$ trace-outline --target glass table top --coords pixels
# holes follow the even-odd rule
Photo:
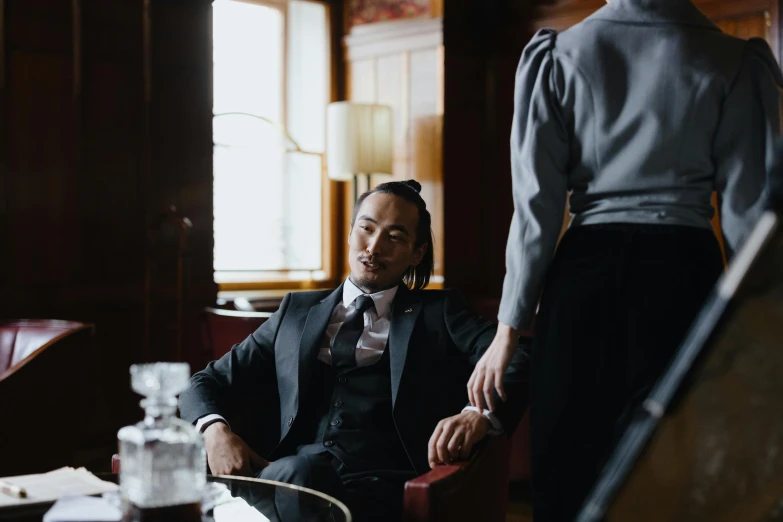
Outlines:
[[[191,506],[142,512],[135,510],[126,513],[126,521],[151,522],[161,520],[187,522],[198,520],[205,522],[352,522],[351,514],[343,503],[321,492],[283,483],[251,478],[207,475],[208,486],[203,499],[201,509]],[[53,503],[44,503],[0,509],[0,520],[12,520],[22,522],[40,522]],[[98,473],[100,479],[117,483],[119,475]],[[119,501],[116,494],[113,501]]]

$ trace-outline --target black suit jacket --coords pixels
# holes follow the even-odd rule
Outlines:
[[[254,333],[224,356],[193,376],[189,389],[180,396],[180,416],[191,423],[208,414],[219,414],[226,418],[236,433],[260,454],[273,457],[295,422],[312,377],[322,339],[334,308],[342,297],[342,286],[336,290],[293,293],[286,295],[277,312]],[[393,416],[398,433],[416,471],[421,474],[428,469],[427,446],[430,437],[439,420],[459,413],[467,403],[466,385],[474,367],[494,337],[496,327],[473,313],[460,293],[455,291],[412,291],[401,285],[394,299],[387,348],[390,352]],[[495,414],[503,424],[506,433],[511,434],[528,404],[528,355],[526,347],[522,345],[503,379],[508,402],[496,401],[500,405]]]

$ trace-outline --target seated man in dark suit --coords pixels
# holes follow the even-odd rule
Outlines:
[[[432,274],[433,262],[430,217],[415,181],[385,183],[362,195],[355,206],[349,238],[350,277],[336,290],[291,293],[285,297],[276,313],[252,335],[191,379],[191,386],[180,398],[180,415],[203,431],[209,466],[213,473],[251,476],[292,483],[319,490],[345,501],[357,520],[400,520],[404,483],[439,463],[468,457],[473,446],[490,432],[512,432],[527,405],[528,371],[526,354],[521,348],[504,377],[506,397],[492,413],[469,407],[466,386],[474,366],[494,337],[495,327],[472,313],[459,293],[452,291],[422,291]]]

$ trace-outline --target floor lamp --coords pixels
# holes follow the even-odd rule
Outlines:
[[[393,141],[392,110],[390,106],[349,102],[334,102],[327,107],[327,172],[330,179],[341,181],[354,181],[354,202],[359,198],[358,182],[360,176],[366,177],[368,190],[370,187],[370,175],[391,175],[393,164]]]

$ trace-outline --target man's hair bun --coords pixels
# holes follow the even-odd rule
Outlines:
[[[420,193],[421,191],[421,184],[415,180],[413,179],[409,179],[411,180],[402,181],[402,183],[413,189],[416,193]]]

